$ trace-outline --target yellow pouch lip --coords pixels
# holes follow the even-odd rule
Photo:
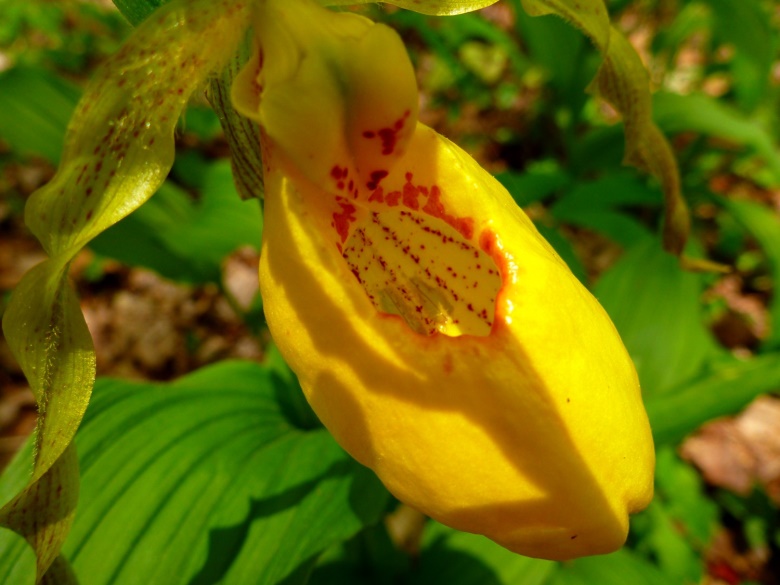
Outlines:
[[[487,337],[414,334],[400,317],[378,313],[345,265],[316,206],[305,205],[318,187],[277,172],[272,198],[267,201],[268,224],[261,267],[261,287],[266,303],[268,323],[281,351],[298,375],[312,405],[339,442],[361,462],[373,468],[399,499],[455,528],[484,534],[521,554],[560,559],[615,550],[625,539],[628,512],[643,507],[652,495],[653,446],[633,367],[608,317],[536,231],[502,187],[448,141],[419,124],[409,149],[410,168],[399,162],[398,175],[409,170],[427,180],[414,161],[429,160],[427,173],[443,183],[457,176],[460,182],[451,192],[468,192],[481,185],[482,197],[449,198],[448,209],[476,213],[473,241],[489,249],[502,267],[503,285],[497,299],[495,324]],[[557,317],[571,322],[564,336],[549,330]],[[594,339],[600,350],[592,350],[578,335]],[[554,348],[570,337],[576,348]],[[536,460],[548,461],[547,469],[534,468]],[[471,478],[476,463],[483,479]],[[592,378],[594,386],[576,380],[583,376]],[[590,356],[577,356],[577,350],[590,351]],[[554,310],[544,308],[560,299]],[[534,427],[519,431],[518,424]]]

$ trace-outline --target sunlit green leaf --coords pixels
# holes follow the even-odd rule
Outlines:
[[[326,548],[378,520],[387,505],[388,493],[372,473],[349,458],[322,427],[311,430],[296,428],[285,416],[282,404],[285,394],[298,391],[265,367],[250,363],[230,362],[207,368],[166,385],[100,379],[76,440],[82,465],[82,500],[90,503],[80,511],[64,550],[82,584],[152,585],[278,583]],[[17,575],[15,564],[25,564],[23,542],[0,538],[0,574]],[[0,485],[23,482],[24,459],[17,459]]]
[[[39,406],[34,467],[28,486],[0,510],[0,524],[23,534],[36,551],[39,580],[56,557],[73,518],[78,486],[75,452],[69,446],[89,401],[95,369],[91,339],[68,278],[68,266],[77,253],[93,237],[141,205],[165,179],[174,155],[173,129],[190,95],[211,71],[221,67],[236,46],[235,32],[244,25],[247,15],[233,1],[180,0],[159,13],[150,25],[140,28],[120,52],[105,63],[87,89],[71,121],[58,172],[52,181],[28,199],[24,220],[50,257],[27,274],[16,289],[3,318],[3,331],[32,388]]]
[[[522,207],[538,201],[541,201],[572,183],[573,179],[565,170],[552,161],[544,161],[530,165],[521,173],[510,171],[498,173],[496,177],[510,193],[517,203]]]
[[[575,185],[551,207],[551,213],[558,221],[590,229],[604,235],[628,248],[636,245],[639,241],[652,236],[651,232],[628,213],[618,211],[618,207],[637,206],[658,207],[662,202],[662,196],[657,190],[649,188],[646,183],[631,175],[613,174],[592,182],[585,182]]]

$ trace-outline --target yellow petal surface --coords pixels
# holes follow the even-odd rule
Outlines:
[[[629,513],[645,506],[652,496],[653,445],[635,370],[612,323],[595,299],[585,290],[499,183],[458,147],[408,116],[412,130],[399,144],[401,154],[387,159],[381,181],[368,185],[363,181],[346,195],[328,168],[351,168],[363,156],[349,139],[357,122],[371,125],[371,107],[384,124],[398,94],[383,91],[364,100],[345,86],[343,73],[367,57],[337,47],[353,47],[380,29],[387,42],[376,58],[397,54],[398,42],[379,25],[328,22],[343,18],[302,0],[294,4],[312,22],[327,23],[330,51],[312,51],[297,29],[300,15],[258,39],[262,57],[245,76],[251,81],[233,91],[238,106],[261,122],[266,170],[266,217],[260,279],[267,321],[278,347],[297,375],[313,408],[344,448],[375,472],[398,498],[453,528],[484,534],[517,553],[549,559],[566,559],[616,550],[626,539]],[[377,86],[406,88],[414,79],[400,68],[375,67],[371,74]],[[316,87],[314,79],[328,80],[320,94],[330,100],[315,107],[315,100],[288,89]],[[276,138],[278,119],[293,136],[308,136],[302,145]],[[267,9],[289,14],[280,0],[262,3],[259,16]],[[273,71],[269,54],[285,49]],[[267,103],[280,115],[265,119]],[[310,149],[313,141],[333,148]]]

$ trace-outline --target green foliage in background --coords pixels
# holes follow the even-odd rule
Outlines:
[[[648,19],[654,34],[647,55],[662,73],[654,73],[653,120],[676,144],[684,191],[693,210],[714,208],[714,219],[696,214],[687,254],[733,265],[747,282],[768,282],[770,330],[748,354],[737,356],[719,343],[710,328],[722,309],[703,296],[717,276],[683,271],[676,259],[662,251],[663,194],[658,182],[622,165],[625,141],[620,123],[586,90],[601,60],[584,34],[552,16],[528,17],[517,0],[501,0],[514,16],[514,31],[474,13],[439,20],[407,11],[375,12],[403,34],[422,73],[421,88],[450,124],[469,111],[498,113],[503,121],[488,136],[479,128],[464,129],[461,142],[477,150],[489,145],[507,165],[498,177],[580,279],[589,286],[611,316],[637,367],[658,450],[656,498],[649,509],[635,517],[628,546],[618,553],[560,564],[517,556],[483,538],[427,522],[412,553],[397,544],[383,519],[398,506],[372,473],[351,460],[322,429],[304,401],[294,376],[269,345],[265,364],[230,362],[210,366],[167,384],[100,379],[76,441],[82,477],[79,511],[64,550],[81,583],[240,584],[446,583],[456,585],[678,584],[699,582],[707,570],[703,555],[727,518],[747,541],[780,555],[777,509],[759,492],[749,497],[707,491],[698,473],[675,453],[680,442],[707,421],[738,412],[758,395],[780,390],[780,295],[773,292],[780,275],[780,217],[764,203],[713,192],[713,180],[726,174],[765,189],[780,189],[779,89],[769,81],[780,50],[769,1],[755,0],[689,0],[663,15],[658,2],[608,1],[614,22]],[[10,62],[0,76],[0,165],[39,159],[56,165],[62,153],[62,140],[85,76],[97,60],[115,51],[130,28],[119,14],[90,4],[7,0],[0,4],[0,47]],[[229,161],[182,148],[168,180],[138,211],[108,229],[88,244],[96,256],[150,269],[175,282],[221,285],[222,258],[243,245],[259,249],[263,213],[257,200],[241,201],[233,184]],[[22,539],[7,530],[0,532],[0,583],[32,583],[36,559]],[[194,103],[179,125],[207,142],[219,134],[218,117],[201,103]],[[29,444],[0,478],[0,506],[29,480]],[[586,238],[614,254],[605,271],[594,278],[581,245]],[[159,3],[142,0],[116,1],[133,25]],[[678,63],[695,38],[705,59],[695,69],[683,71]]]

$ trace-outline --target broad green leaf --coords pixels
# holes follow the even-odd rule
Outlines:
[[[572,186],[565,194],[550,210],[556,218],[564,218],[568,221],[576,218],[577,214],[598,209],[606,209],[624,206],[639,206],[658,207],[663,201],[661,193],[656,189],[648,186],[646,182],[631,174],[614,173],[590,182],[580,182]]]
[[[53,180],[30,197],[25,213],[26,223],[51,257],[27,273],[14,293],[3,318],[3,331],[32,388],[39,406],[34,467],[28,486],[0,511],[0,524],[23,534],[36,551],[39,581],[55,559],[72,521],[78,486],[75,452],[69,446],[88,403],[94,378],[94,354],[89,334],[67,274],[70,261],[93,237],[140,206],[164,180],[174,156],[173,131],[179,115],[190,96],[209,73],[221,67],[237,45],[235,34],[248,18],[243,5],[229,0],[180,0],[168,6],[146,25],[139,28],[120,52],[105,63],[87,89],[71,121],[58,171]]]
[[[641,548],[654,555],[658,566],[669,579],[670,583],[699,583],[702,576],[701,560],[684,537],[678,528],[678,524],[670,514],[664,503],[656,498],[642,515],[648,524],[642,528],[646,533],[641,543]]]
[[[707,495],[701,474],[688,463],[681,460],[671,445],[658,449],[656,461],[656,475],[657,493],[663,500],[668,513],[675,521],[682,524],[685,536],[695,550],[704,550],[714,535],[720,512],[718,505]]]
[[[780,390],[780,354],[774,353],[756,357],[744,362],[734,362],[723,365],[715,369],[710,373],[694,381],[681,384],[664,395],[648,396],[645,402],[655,441],[658,446],[666,443],[675,444],[709,420],[723,416],[735,414],[759,395]]]
[[[60,78],[42,69],[17,67],[0,74],[0,137],[8,143],[15,151],[25,154],[34,154],[42,156],[52,163],[57,163],[61,157],[63,132],[75,108],[79,97],[79,91]]]
[[[772,299],[770,303],[771,333],[764,343],[765,347],[771,349],[780,349],[780,217],[777,212],[755,202],[722,198],[716,200],[756,239],[766,255],[770,266],[774,287]]]
[[[648,238],[653,239],[653,235],[646,227],[626,213],[597,208],[592,210],[582,211],[571,217],[558,217],[562,222],[592,230],[627,248],[637,245],[643,240]]]
[[[522,583],[524,585],[544,585],[549,582],[549,578],[557,569],[557,563],[516,555],[482,536],[457,531],[430,520],[427,524],[422,542],[423,546],[417,565],[406,582],[416,585],[422,585],[434,583],[446,583],[450,585],[492,585]]]
[[[704,94],[682,95],[660,92],[654,95],[653,103],[655,120],[666,133],[675,133],[691,131],[726,139],[751,147],[756,154],[762,157],[780,185],[780,151],[772,137],[758,122],[749,119],[724,103]]]
[[[88,246],[100,255],[119,260],[133,266],[145,266],[172,280],[192,283],[219,282],[223,258],[241,246],[250,245],[259,250],[263,224],[261,211],[257,201],[241,201],[236,192],[228,161],[221,161],[204,167],[200,202],[195,202],[187,193],[168,182],[164,183],[155,195],[135,212],[96,237]]]
[[[600,556],[586,557],[561,565],[559,569],[545,585],[670,585],[679,585],[676,581],[660,572],[657,567],[638,555],[625,548],[611,554]]]
[[[445,583],[449,585],[624,585],[669,585],[670,581],[659,572],[657,568],[641,557],[625,549],[609,555],[583,558],[564,563],[545,561],[516,555],[481,536],[459,532],[430,521],[423,536],[423,547],[416,566],[411,570],[409,578],[404,581],[412,584]]]
[[[174,281],[195,283],[208,282],[219,282],[219,267],[212,265],[193,254],[181,255],[179,246],[169,247],[170,236],[181,226],[192,219],[196,209],[188,194],[167,181],[158,190],[156,194],[134,213],[115,224],[99,235],[89,244],[90,249],[105,257],[113,258],[131,266],[142,266],[152,270],[165,277]]]
[[[637,53],[620,31],[611,25],[604,3],[600,0],[523,0],[523,7],[532,16],[555,14],[570,22],[583,31],[592,41],[603,55],[603,63],[590,87],[614,106],[623,116],[626,141],[625,161],[649,172],[660,180],[665,198],[664,249],[681,256],[688,236],[690,219],[680,188],[679,172],[671,148],[651,118],[651,97],[649,89],[649,77]]]
[[[324,552],[319,558],[315,567],[308,580],[308,585],[363,585],[367,583],[374,585],[392,585],[409,582],[409,569],[412,563],[410,555],[394,543],[385,524],[379,524],[364,530],[353,538]]]
[[[700,553],[708,547],[717,527],[719,512],[718,506],[706,495],[700,474],[688,464],[680,460],[671,445],[658,449],[657,455],[655,499],[648,509],[632,519],[632,532],[637,550],[650,557],[655,559],[660,569],[676,583],[699,583],[704,569]]]
[[[262,213],[257,201],[241,201],[236,192],[229,162],[221,161],[205,166],[200,201],[194,202],[188,194],[169,183],[164,183],[156,195],[131,215],[105,231],[91,242],[90,247],[101,255],[117,259],[130,265],[147,267],[168,278],[191,283],[219,282],[223,258],[242,245],[250,245],[259,250],[262,230]]]
[[[612,126],[598,126],[592,128],[571,145],[570,152],[570,172],[576,176],[590,176],[598,172],[614,173],[616,169],[620,167],[624,156],[625,148],[625,137],[622,124],[616,124]]]
[[[574,179],[553,161],[543,161],[530,165],[521,173],[510,171],[501,172],[495,176],[510,193],[519,206],[523,207],[542,200],[570,185]]]
[[[303,431],[286,418],[280,401],[285,394],[300,391],[282,380],[267,367],[245,362],[227,362],[201,370],[167,385],[102,379],[97,382],[94,397],[76,439],[82,470],[82,499],[90,504],[81,509],[64,549],[82,585],[99,584],[192,585],[218,582],[228,584],[300,582],[291,577],[324,549],[357,533],[363,526],[377,522],[386,507],[389,495],[373,473],[350,459],[322,427]],[[9,546],[6,538],[0,538],[0,575],[13,573],[23,543]],[[23,460],[16,461],[1,484],[18,477]]]
[[[629,214],[619,212],[615,207],[638,205],[655,207],[662,203],[662,195],[657,190],[649,188],[646,183],[631,175],[615,174],[587,183],[581,183],[574,186],[551,208],[551,213],[558,221],[591,229],[606,236],[627,248],[632,247],[645,238],[652,236],[651,232]]]
[[[667,393],[675,386],[700,374],[706,360],[714,354],[716,346],[703,323],[700,299],[702,288],[701,276],[682,270],[673,257],[662,251],[652,237],[641,242],[631,249],[596,283],[595,294],[614,322],[636,366],[646,399]]]

